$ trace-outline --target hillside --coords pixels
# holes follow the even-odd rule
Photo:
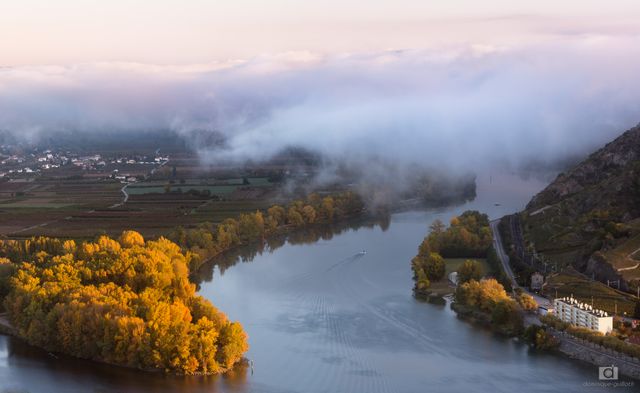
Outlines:
[[[635,286],[640,276],[640,148],[640,125],[629,130],[566,172],[561,174],[547,187],[532,199],[520,216],[528,252],[538,252],[543,258],[559,268],[571,265],[579,271],[602,281],[621,279],[620,287],[625,290]]]

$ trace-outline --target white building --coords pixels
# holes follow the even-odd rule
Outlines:
[[[457,286],[458,284],[458,273],[456,272],[451,272],[448,276],[449,281],[454,285]]]
[[[554,300],[555,315],[563,321],[580,327],[584,327],[593,330],[598,331],[604,334],[611,332],[613,328],[613,318],[604,311],[596,309],[589,305],[578,301],[572,297],[567,297],[563,298],[558,298]]]

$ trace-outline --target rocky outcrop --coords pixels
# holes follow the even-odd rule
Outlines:
[[[640,160],[640,124],[626,132],[616,139],[592,154],[586,159],[565,173],[561,173],[550,185],[534,197],[527,206],[527,210],[533,210],[541,208],[547,205],[553,205],[571,196],[579,193],[619,175],[627,168]],[[617,187],[616,191],[622,191],[622,187]]]
[[[625,291],[628,290],[628,285],[624,279],[613,267],[601,252],[596,252],[588,258],[584,272],[588,277],[593,277],[597,280],[603,282],[620,280],[620,289]]]

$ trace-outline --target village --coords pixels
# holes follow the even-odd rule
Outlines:
[[[0,181],[26,181],[40,176],[47,177],[69,177],[80,174],[96,178],[115,179],[121,182],[137,182],[140,177],[154,168],[166,164],[169,160],[169,155],[160,155],[157,149],[154,155],[147,154],[125,153],[88,153],[59,149],[40,149],[36,147],[30,148],[17,145],[3,144],[0,148]]]

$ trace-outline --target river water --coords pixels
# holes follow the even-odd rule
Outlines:
[[[146,373],[69,358],[54,358],[13,338],[0,335],[0,392],[343,392],[347,393],[426,392],[596,392],[604,389],[584,385],[599,381],[597,367],[549,354],[538,354],[516,340],[503,338],[458,319],[448,306],[424,303],[413,299],[409,262],[432,220],[439,218],[446,222],[453,215],[470,208],[482,210],[495,218],[521,209],[534,193],[544,187],[544,180],[503,175],[479,177],[478,198],[466,204],[433,211],[416,211],[393,214],[388,222],[364,222],[337,229],[302,233],[285,242],[264,249],[240,252],[203,269],[201,273],[200,292],[233,319],[241,322],[250,336],[250,349],[247,355],[254,367],[245,365],[224,376],[204,377],[180,377]]]

